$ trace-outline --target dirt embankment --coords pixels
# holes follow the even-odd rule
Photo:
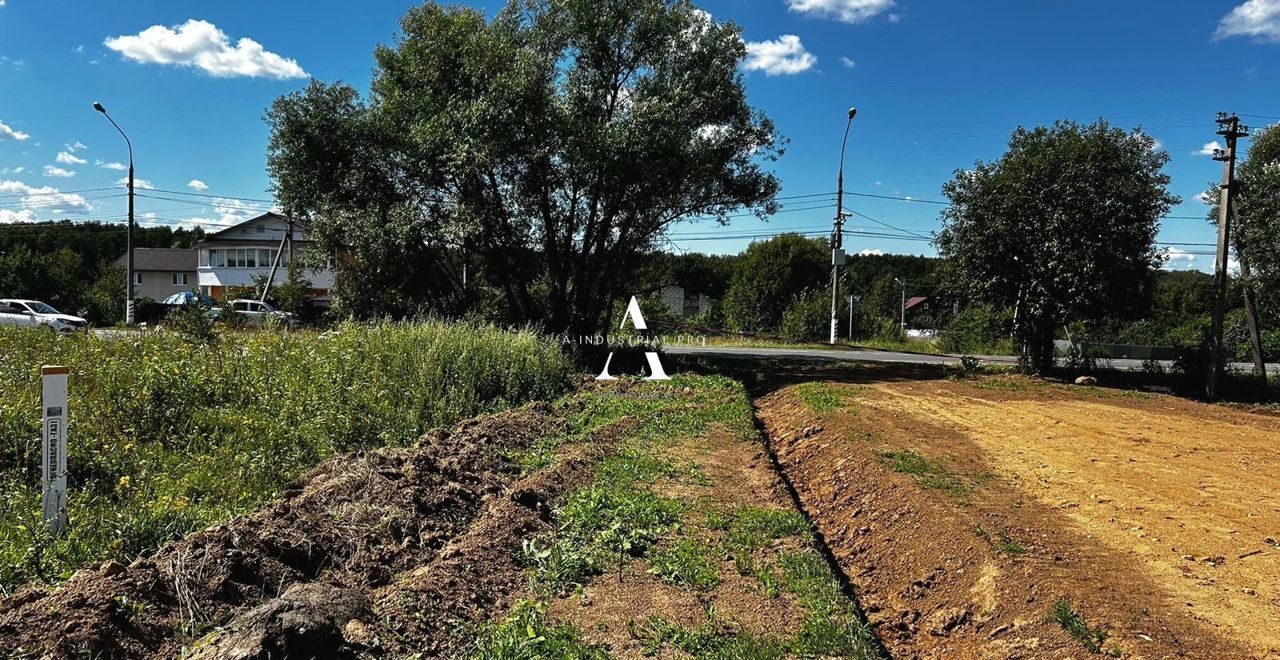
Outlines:
[[[814,521],[858,589],[868,616],[891,652],[901,657],[1088,657],[1098,651],[1138,658],[1182,657],[1211,658],[1277,657],[1280,647],[1280,499],[1280,424],[1278,420],[1175,399],[1051,385],[1023,379],[997,378],[974,382],[906,381],[858,386],[831,383],[821,413],[792,386],[757,402],[781,464]]]
[[[547,405],[537,406],[462,423],[450,433],[430,433],[416,448],[380,450],[361,457],[340,457],[322,465],[288,489],[282,499],[246,517],[189,536],[127,566],[111,563],[82,571],[53,592],[32,588],[0,601],[0,648],[12,655],[36,657],[171,658],[185,652],[196,658],[322,657],[416,653],[436,656],[458,644],[467,627],[505,608],[510,594],[523,587],[522,568],[515,563],[523,538],[547,530],[548,506],[568,489],[588,479],[597,450],[578,448],[555,466],[520,480],[520,467],[508,456],[563,428]]]

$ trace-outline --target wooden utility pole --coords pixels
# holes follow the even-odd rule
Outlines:
[[[1213,316],[1210,341],[1211,361],[1207,377],[1206,394],[1209,399],[1216,399],[1223,368],[1223,323],[1227,291],[1227,274],[1231,211],[1235,186],[1235,171],[1237,144],[1239,138],[1247,135],[1247,127],[1241,125],[1238,116],[1219,113],[1216,122],[1219,127],[1218,134],[1224,137],[1226,144],[1225,150],[1215,150],[1213,159],[1223,162],[1223,180],[1220,189],[1218,235],[1215,271]]]

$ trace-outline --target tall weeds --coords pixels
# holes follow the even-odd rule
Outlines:
[[[556,395],[567,389],[571,367],[557,346],[528,332],[510,333],[485,325],[416,324],[348,325],[329,333],[230,333],[208,346],[193,344],[174,334],[153,333],[137,337],[56,336],[47,332],[0,327],[0,590],[31,580],[57,582],[83,563],[109,557],[127,559],[170,539],[253,508],[319,462],[338,453],[409,444],[428,429],[448,425],[466,417]],[[70,366],[69,433],[69,532],[57,540],[46,537],[40,519],[40,367],[43,363]]]

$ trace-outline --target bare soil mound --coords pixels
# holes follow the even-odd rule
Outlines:
[[[1137,658],[1185,657],[1208,658],[1277,657],[1278,610],[1273,587],[1278,576],[1276,479],[1280,438],[1274,419],[1164,397],[1048,384],[1027,379],[1002,377],[959,382],[920,380],[861,385],[812,383],[780,389],[757,402],[781,465],[815,523],[859,591],[868,617],[893,655],[908,657],[1088,657],[1100,652]]]
[[[53,592],[33,587],[0,601],[0,649],[18,657],[172,658],[184,652],[202,658],[335,657],[383,653],[411,643],[415,651],[446,648],[455,639],[459,624],[488,618],[478,615],[502,602],[521,577],[513,558],[523,536],[545,528],[547,504],[589,468],[587,454],[520,481],[521,467],[509,456],[562,429],[546,404],[460,423],[452,432],[427,434],[417,447],[333,458],[287,489],[280,500],[244,518],[191,535],[127,566],[111,563],[81,571]]]

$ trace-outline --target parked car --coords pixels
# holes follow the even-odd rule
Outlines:
[[[50,305],[39,301],[18,299],[0,299],[0,324],[31,327],[45,326],[59,332],[71,332],[88,328],[88,322],[82,318],[61,313]]]
[[[234,315],[242,318],[250,325],[264,325],[283,324],[291,327],[297,324],[292,314],[277,310],[267,303],[248,299],[235,299],[228,304]]]
[[[159,303],[167,308],[166,313],[177,307],[189,305],[198,305],[204,308],[209,319],[216,320],[221,317],[222,310],[217,301],[210,296],[189,291],[184,291],[170,295]]]

